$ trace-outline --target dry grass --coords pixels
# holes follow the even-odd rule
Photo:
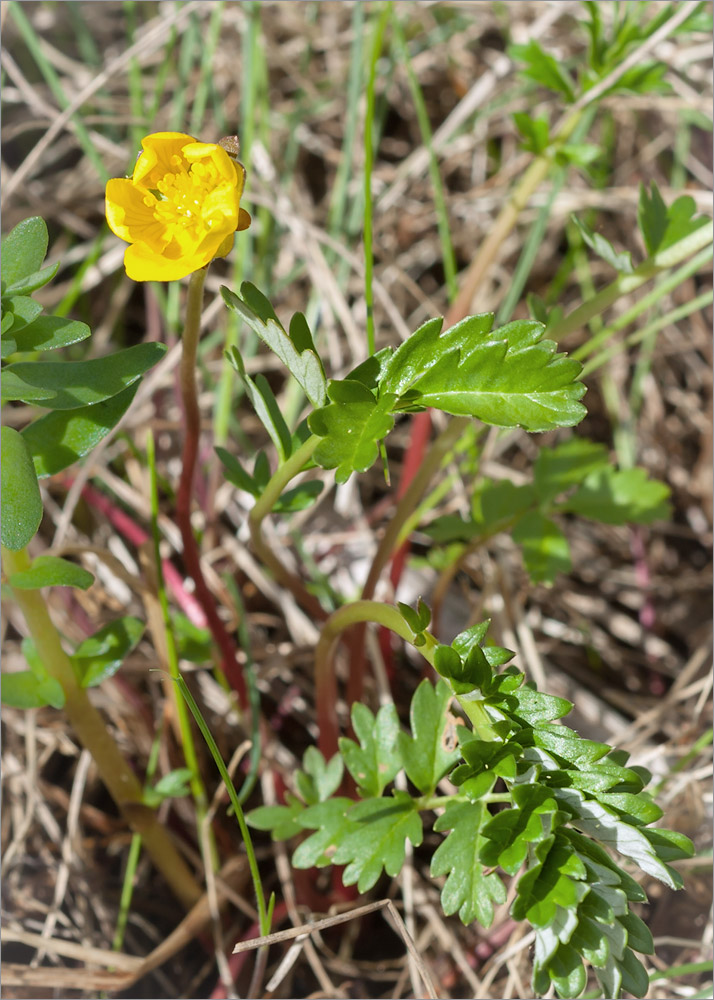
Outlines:
[[[220,13],[205,113],[195,127],[206,140],[243,128],[245,88],[256,84],[256,117],[246,202],[257,222],[244,276],[269,289],[279,313],[312,305],[332,375],[349,369],[366,355],[361,213],[363,100],[358,101],[356,135],[343,214],[328,216],[346,128],[353,3],[276,3],[199,3],[20,3],[71,106],[71,115],[42,77],[4,4],[3,231],[31,213],[46,218],[60,272],[44,299],[52,307],[77,287],[72,314],[91,323],[94,354],[147,338],[167,340],[170,353],[145,381],[126,420],[77,475],[46,481],[46,514],[36,546],[77,551],[98,580],[88,593],[54,590],[49,596],[53,617],[68,643],[76,643],[122,612],[147,617],[140,554],[81,493],[90,480],[146,530],[150,508],[143,433],[149,422],[156,432],[161,476],[176,481],[180,418],[173,395],[179,309],[124,277],[119,243],[103,226],[103,182],[78,142],[76,122],[81,120],[109,176],[122,175],[135,153],[130,135],[172,128],[189,131],[212,22]],[[648,883],[650,902],[642,912],[660,945],[652,968],[666,969],[711,958],[711,741],[687,759],[711,721],[711,316],[695,314],[638,350],[621,354],[589,382],[588,415],[578,432],[626,451],[672,488],[673,520],[645,530],[571,523],[574,571],[550,589],[531,587],[508,537],[464,563],[449,592],[443,634],[490,614],[496,640],[510,647],[539,684],[576,702],[576,726],[583,734],[624,746],[661,781],[665,823],[695,839],[697,860],[681,865],[687,891],[676,895]],[[243,860],[213,881],[207,898],[182,923],[157,874],[142,859],[121,955],[111,951],[130,836],[60,714],[50,709],[3,712],[3,996],[248,996],[254,954],[230,955],[233,945],[258,934]],[[583,50],[579,3],[399,3],[397,5],[412,38],[429,38],[412,60],[430,115],[459,271],[468,266],[528,158],[519,148],[511,116],[516,110],[560,115],[555,98],[523,90],[503,45],[536,36],[563,59]],[[405,925],[397,934],[377,911],[268,952],[264,996],[385,997],[420,995],[430,981],[439,997],[530,997],[529,940],[501,908],[489,932],[443,918],[427,866],[417,850],[400,882],[376,887]],[[596,260],[586,272],[563,269],[568,214],[593,208],[596,225],[619,247],[641,252],[634,232],[638,185],[655,179],[667,201],[682,184],[705,212],[711,208],[711,137],[700,121],[711,114],[711,46],[701,39],[664,41],[656,54],[670,65],[671,95],[609,99],[593,132],[608,153],[597,188],[574,171],[556,199],[526,290],[541,294],[561,272],[563,305],[580,302],[580,280],[604,283],[609,271]],[[262,802],[277,794],[315,734],[311,666],[316,624],[270,581],[245,545],[246,499],[222,483],[209,442],[225,319],[216,289],[232,272],[219,263],[208,278],[205,349],[202,358],[205,467],[197,498],[207,517],[203,551],[208,582],[231,625],[237,618],[226,575],[240,586],[269,739],[263,748]],[[375,311],[379,345],[394,343],[448,306],[433,190],[404,66],[385,60],[379,65],[383,133],[374,168]],[[378,467],[337,491],[330,475],[320,505],[276,529],[273,542],[287,553],[296,538],[339,593],[350,595],[359,586],[393,502]],[[169,704],[155,672],[158,653],[147,637],[118,674],[95,694],[126,756],[143,773],[157,726],[164,723],[158,771],[182,765]],[[259,851],[265,884],[278,893],[280,924],[301,926],[331,898],[331,875],[291,872],[284,847],[260,840]],[[185,663],[191,685],[227,762],[248,735],[212,673]],[[535,197],[502,247],[473,308],[499,309],[526,234],[548,192]],[[537,446],[524,435],[488,438],[487,474],[517,478],[530,468]],[[217,797],[213,828],[223,862],[243,853],[210,761],[204,757],[204,779]],[[175,801],[165,817],[203,882],[192,801]],[[12,603],[4,603],[5,670],[18,667],[24,625]],[[263,445],[262,428],[242,403],[231,429],[233,451]],[[704,996],[700,975],[654,982],[650,997]],[[414,567],[405,576],[397,598],[429,597],[436,571]],[[421,668],[403,659],[391,692],[403,713]],[[257,16],[265,74],[248,75],[242,45]],[[389,439],[393,482],[397,484],[410,431],[406,422]],[[167,494],[162,521],[167,552],[180,568],[180,545]],[[672,293],[669,309],[708,288],[709,274],[697,274]],[[259,352],[248,364],[284,390],[274,359]],[[144,118],[130,98],[132,73],[145,99]],[[404,944],[407,930],[414,939],[424,981]],[[221,920],[215,914],[221,892],[232,902]],[[449,510],[463,510],[464,489],[449,500]],[[380,683],[369,681],[366,698],[376,704]],[[587,334],[580,330],[563,345],[573,350]],[[5,419],[19,425],[26,415],[17,407]]]

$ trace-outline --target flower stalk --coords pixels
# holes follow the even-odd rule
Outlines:
[[[191,505],[200,434],[200,420],[195,373],[206,267],[192,273],[189,284],[179,377],[184,413],[184,441],[182,457],[182,468],[176,500],[176,516],[182,539],[184,564],[195,585],[197,598],[204,612],[213,638],[220,651],[221,668],[229,683],[236,692],[242,709],[249,709],[249,699],[244,676],[236,654],[236,647],[218,613],[215,601],[205,581],[200,560],[200,554],[191,523]]]

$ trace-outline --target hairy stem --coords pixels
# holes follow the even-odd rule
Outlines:
[[[221,668],[231,686],[237,692],[241,708],[248,709],[249,701],[245,680],[237,658],[235,644],[229,635],[218,613],[215,600],[205,581],[201,567],[199,550],[191,524],[191,504],[200,433],[200,414],[198,404],[195,371],[206,269],[202,268],[190,276],[179,378],[184,409],[184,444],[182,458],[182,468],[176,503],[176,516],[182,539],[185,566],[195,585],[197,598],[205,614],[213,638],[220,651]]]
[[[144,805],[142,785],[121,754],[102,717],[90,700],[86,691],[79,683],[70,660],[62,645],[40,590],[13,590],[13,597],[23,614],[40,659],[48,673],[61,684],[65,697],[64,710],[80,742],[92,755],[101,778],[130,827],[142,837],[143,845],[181,903],[189,909],[201,896],[201,889],[166,831],[157,821],[154,811]],[[12,552],[3,548],[3,562],[6,575],[29,569],[30,561],[26,550]]]

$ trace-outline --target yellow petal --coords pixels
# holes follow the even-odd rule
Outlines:
[[[142,141],[143,152],[136,163],[132,179],[135,184],[139,183],[150,188],[167,173],[177,173],[177,167],[172,161],[172,157],[179,155],[183,158],[182,151],[186,146],[195,142],[194,138],[186,134],[174,132],[158,132],[145,137]]]
[[[124,260],[127,275],[134,281],[166,281],[177,280],[184,277],[208,263],[208,260],[201,260],[194,256],[181,257],[174,260],[170,259],[164,255],[155,253],[143,244],[133,244],[126,249]]]
[[[131,242],[137,238],[137,231],[151,226],[155,222],[152,208],[145,204],[144,199],[147,193],[142,191],[134,186],[131,180],[125,179],[112,179],[107,182],[105,201],[105,210],[108,223],[113,232],[122,239]]]

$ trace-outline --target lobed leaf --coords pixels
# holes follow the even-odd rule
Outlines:
[[[345,764],[355,780],[363,797],[378,797],[393,779],[402,765],[398,751],[399,721],[394,703],[382,705],[375,717],[366,705],[354,703],[351,712],[352,726],[359,740],[359,744],[348,738],[340,737],[339,748]]]
[[[255,809],[246,814],[246,821],[253,828],[271,832],[271,836],[274,841],[289,839],[301,831],[302,827],[297,820],[305,810],[304,804],[296,797],[287,792],[285,797],[286,805],[264,806]],[[296,867],[300,866],[293,860]]]
[[[446,682],[440,680],[435,686],[425,678],[419,685],[412,699],[410,709],[410,721],[411,735],[399,731],[397,738],[400,756],[407,776],[423,795],[431,795],[441,779],[459,758],[458,751],[447,746],[446,739],[447,731],[453,726],[448,717],[448,708],[452,698],[452,691]]]
[[[353,472],[362,472],[371,467],[378,455],[378,442],[389,433],[395,423],[391,412],[396,398],[388,393],[376,401],[371,391],[358,381],[346,380],[341,382],[331,381],[328,390],[330,403],[309,415],[308,422],[311,431],[322,438],[314,453],[314,460],[325,469],[336,469],[336,479],[338,483],[345,483]]]
[[[311,334],[304,318],[299,313],[290,324],[290,333],[286,332],[276,315],[270,303],[255,286],[245,281],[241,286],[241,296],[237,295],[225,286],[221,286],[221,293],[228,307],[238,314],[282,361],[300,385],[314,407],[325,406],[327,396],[325,376],[320,359],[314,347]]]
[[[307,748],[303,757],[303,770],[298,772],[295,779],[296,787],[304,801],[309,805],[325,801],[337,790],[341,782],[344,768],[342,758],[337,753],[327,763],[321,752],[315,747],[311,746]]]
[[[559,506],[559,510],[575,513],[603,523],[619,525],[629,523],[648,524],[668,516],[669,506],[666,501],[670,491],[667,485],[659,481],[649,479],[646,471],[640,467],[618,470],[608,466],[589,475],[576,492]]]
[[[390,796],[382,798],[369,798],[357,803],[349,810],[347,817],[351,826],[341,837],[334,855],[334,863],[346,865],[342,878],[344,885],[348,886],[357,883],[359,893],[366,892],[375,884],[383,869],[390,876],[398,875],[404,862],[407,839],[416,847],[421,844],[423,837],[423,828],[417,805],[408,793],[397,790]]]
[[[468,318],[439,338],[436,326],[422,349],[432,354],[426,371],[410,374],[407,393],[400,399],[399,408],[406,409],[432,406],[452,414],[476,417],[486,423],[504,427],[521,426],[528,431],[540,431],[576,424],[585,415],[585,409],[578,401],[586,390],[583,384],[575,381],[581,370],[578,362],[555,353],[555,343],[542,339],[543,325],[530,321],[517,321],[490,333],[482,316]],[[403,380],[393,381],[389,367],[386,382],[380,389],[403,384]],[[398,357],[398,350],[392,358],[392,366]]]
[[[616,252],[610,241],[600,234],[595,232],[581,220],[571,214],[571,219],[587,246],[602,259],[620,273],[625,274],[632,274],[634,270],[631,254],[627,251]]]
[[[449,875],[441,891],[442,908],[447,916],[457,912],[464,925],[476,920],[484,927],[489,927],[493,919],[493,904],[505,903],[506,895],[505,886],[497,874],[485,872],[480,859],[480,852],[485,841],[481,832],[482,826],[491,818],[483,802],[450,802],[434,824],[434,831],[450,830],[449,835],[437,848],[432,858],[431,876]]]

